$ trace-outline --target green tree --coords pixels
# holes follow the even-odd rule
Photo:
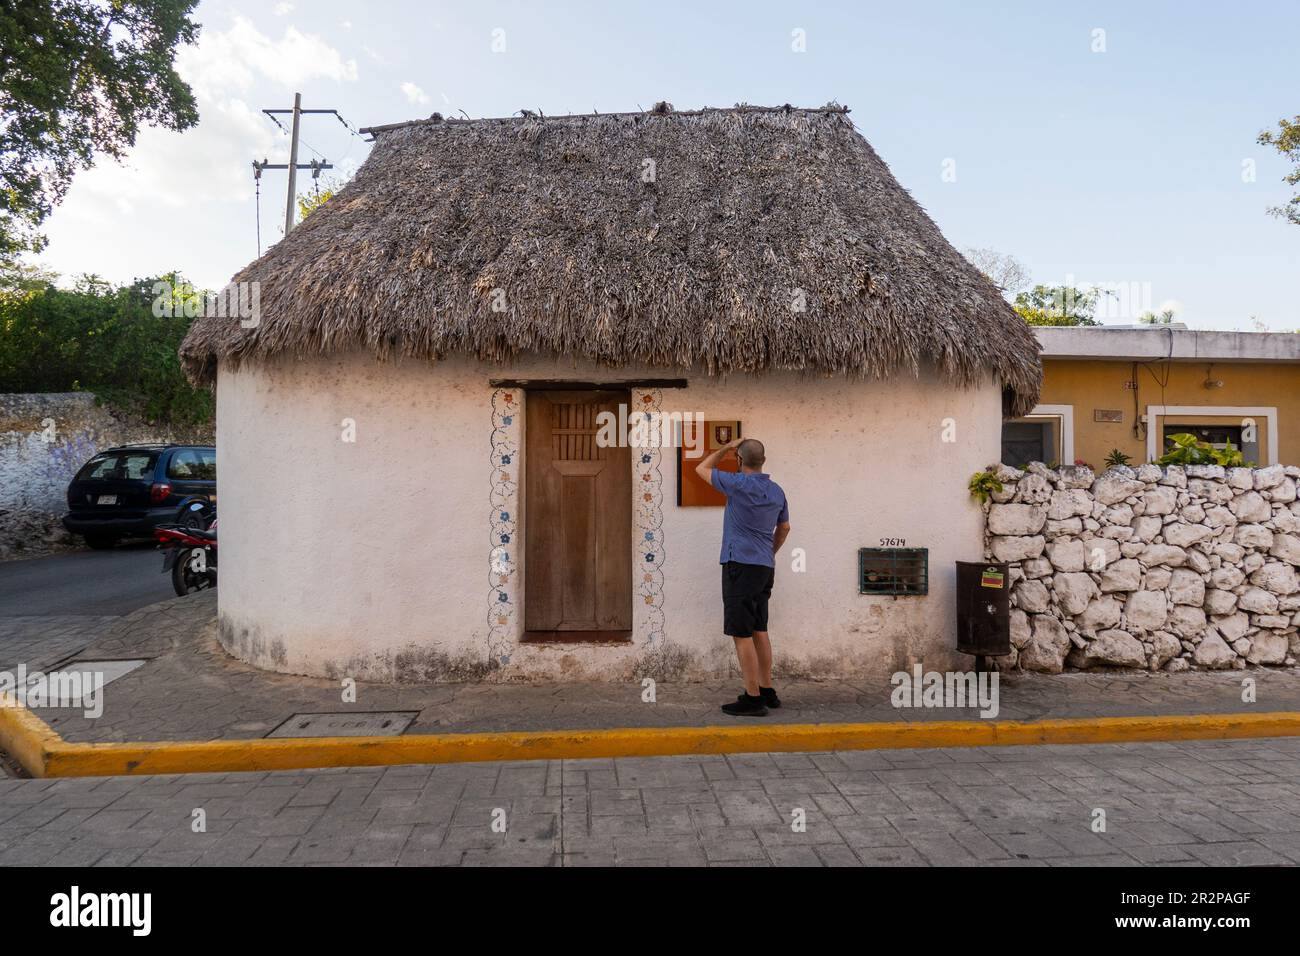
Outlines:
[[[1100,324],[1093,317],[1102,292],[1097,289],[1080,289],[1073,286],[1049,286],[1038,284],[1027,292],[1021,292],[1015,296],[1013,308],[1029,325],[1046,326],[1095,326]]]
[[[195,41],[199,27],[189,17],[198,0],[0,0],[0,258],[7,259],[22,251],[39,251],[45,244],[39,228],[65,194],[76,172],[92,165],[96,152],[118,159],[134,144],[140,126],[152,124],[179,131],[194,126],[199,118],[192,92],[173,69],[177,45]]]
[[[1158,313],[1150,311],[1144,313],[1138,317],[1138,322],[1143,324],[1156,325],[1168,325],[1173,323],[1176,314],[1174,309],[1166,309]]]
[[[331,199],[342,189],[343,182],[328,178],[322,186],[310,193],[302,193],[297,196],[298,221],[300,222]]]
[[[184,308],[171,310],[175,318],[160,318],[154,314],[156,282],[173,289],[173,306],[202,295],[174,273],[118,287],[94,276],[83,276],[68,290],[28,275],[0,290],[0,392],[90,391],[109,404],[153,421],[186,425],[210,422],[213,412],[211,391],[191,387],[180,367],[177,351],[191,323]]]
[[[1283,178],[1285,182],[1293,187],[1300,183],[1300,114],[1292,120],[1283,119],[1279,120],[1277,131],[1265,130],[1258,135],[1257,142],[1261,145],[1272,146],[1288,160],[1296,164],[1292,172]],[[1269,209],[1270,213],[1285,219],[1294,224],[1300,225],[1300,192],[1289,200],[1286,205]]]

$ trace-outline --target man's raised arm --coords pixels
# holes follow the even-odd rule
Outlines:
[[[742,439],[736,439],[722,447],[708,454],[695,468],[697,474],[704,482],[712,484],[712,471],[725,456],[739,445]]]

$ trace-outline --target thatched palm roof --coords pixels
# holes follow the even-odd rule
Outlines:
[[[229,318],[199,318],[180,350],[186,370],[195,381],[212,381],[217,360],[234,364],[276,354],[307,355],[361,348],[381,358],[467,353],[502,363],[523,351],[581,356],[604,363],[703,369],[711,374],[781,369],[880,377],[933,364],[948,381],[964,387],[993,375],[1015,392],[1014,411],[1024,413],[1035,403],[1042,378],[1036,339],[991,283],[955,250],[852,125],[844,108],[742,108],[675,112],[663,105],[646,113],[470,120],[440,118],[377,128],[373,152],[347,187],[234,279],[260,282],[261,323],[248,330]]]

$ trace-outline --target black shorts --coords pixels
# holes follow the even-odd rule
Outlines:
[[[724,609],[724,634],[734,637],[752,637],[755,631],[767,632],[768,626],[768,603],[774,583],[774,567],[733,562],[722,563],[722,593]]]

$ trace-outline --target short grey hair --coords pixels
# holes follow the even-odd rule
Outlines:
[[[737,447],[737,454],[743,466],[750,467],[758,467],[765,463],[765,449],[762,443],[755,439],[744,439]]]

